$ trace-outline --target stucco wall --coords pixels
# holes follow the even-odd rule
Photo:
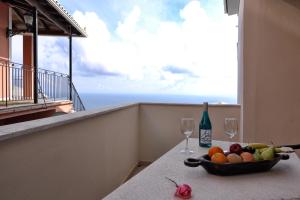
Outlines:
[[[23,83],[24,97],[26,98],[33,99],[33,67],[34,63],[33,48],[33,36],[31,35],[23,35],[23,78]]]
[[[22,136],[0,142],[0,199],[7,200],[81,200],[94,200],[99,199],[113,190],[126,178],[131,169],[135,166],[138,161],[138,105],[137,105],[89,118],[53,128]],[[40,121],[59,119],[64,120],[65,116],[59,116],[52,118],[44,119]],[[35,125],[27,122],[20,126],[29,127]],[[82,113],[75,113],[70,115],[79,115]],[[11,128],[17,130],[18,128],[11,126]]]
[[[199,127],[199,123],[203,110],[202,105],[189,105],[155,104],[142,104],[140,107],[140,151],[140,160],[145,161],[153,161],[159,157],[184,139],[184,137],[180,132],[180,119],[183,117],[193,117],[195,120],[196,129],[192,137],[198,137]],[[234,117],[240,119],[240,105],[209,105],[209,114],[213,128],[213,139],[220,140],[226,140],[230,139],[224,134],[224,119],[227,117]],[[237,135],[232,141],[240,140],[240,135]]]
[[[291,143],[300,143],[300,94],[299,90],[300,80],[300,2],[296,0],[249,0],[247,1],[241,1],[244,6],[244,10],[240,10],[240,20],[243,20],[244,26],[240,28],[239,40],[244,39],[243,44],[243,62],[241,63],[243,70],[243,101],[242,99],[244,126],[243,131],[245,141],[255,141],[268,142],[272,141],[276,144]]]
[[[6,31],[8,26],[9,20],[9,7],[5,4],[1,2],[0,3],[0,57],[9,58],[9,41],[6,36]]]
[[[5,4],[1,2],[0,3],[0,100],[4,99],[8,96],[9,96],[10,91],[9,90],[9,86],[6,82],[10,74],[9,73],[7,66],[7,61],[9,57],[9,41],[6,35],[7,28],[9,24],[9,7]]]

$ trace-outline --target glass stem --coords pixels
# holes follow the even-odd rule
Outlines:
[[[234,144],[233,137],[230,137],[230,145]]]
[[[187,135],[186,138],[186,143],[185,150],[188,151],[188,141],[189,137]]]

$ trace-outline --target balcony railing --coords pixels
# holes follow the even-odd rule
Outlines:
[[[33,86],[34,82],[34,72],[32,66],[23,65],[18,63],[8,61],[0,58],[0,98],[1,106],[7,107],[11,105],[27,103],[33,103],[33,98],[34,90]],[[75,87],[70,81],[69,75],[39,68],[38,71],[37,81],[38,83],[38,100],[45,104],[49,102],[65,100],[72,100],[73,104],[73,111],[79,111],[86,110]]]
[[[45,99],[49,101],[65,100],[69,100],[70,98],[69,75],[65,74],[56,72],[43,69],[38,69],[38,82],[41,87],[39,93],[39,95],[44,94]],[[41,97],[40,95],[39,98]]]
[[[72,87],[71,85],[71,93],[72,91],[71,96],[72,94],[73,109],[76,111],[84,111],[85,109],[85,107],[75,87],[73,83],[71,83]]]

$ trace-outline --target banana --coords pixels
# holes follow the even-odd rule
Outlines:
[[[260,149],[270,147],[266,144],[260,143],[251,143],[247,146],[249,146],[255,149]]]
[[[284,149],[284,147],[275,147],[274,149],[274,153],[289,153],[294,152],[292,149],[292,151]],[[268,149],[269,148],[260,148],[262,149],[258,149],[260,153],[261,153]]]
[[[292,148],[288,147],[276,147],[275,149],[275,153],[291,153],[295,152]]]

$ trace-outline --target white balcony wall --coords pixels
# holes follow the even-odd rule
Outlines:
[[[99,199],[109,193],[123,182],[130,172],[136,165],[138,161],[138,104],[130,107],[126,107],[122,109],[102,114],[93,113],[89,118],[55,127],[40,131],[21,136],[0,142],[0,200],[94,200]],[[67,120],[65,115],[52,118],[39,120],[19,124],[24,127],[33,127],[34,123],[41,124],[47,121]],[[8,126],[12,130],[19,127]],[[71,115],[83,115],[80,113],[75,113]],[[4,131],[5,127],[1,127],[1,131]]]
[[[181,117],[194,117],[198,125],[202,111],[201,105],[144,104],[134,104],[132,105],[109,109],[81,112],[49,118],[0,127],[0,199],[7,200],[84,200],[96,200],[100,199],[112,191],[122,183],[139,161],[152,161],[159,157],[178,143],[184,138],[179,131],[179,122]],[[216,106],[209,106],[209,111],[213,126],[213,139],[227,139],[223,133],[223,122],[225,117],[235,117],[239,118],[240,106]]]
[[[202,105],[164,104],[141,104],[140,109],[140,160],[145,161],[153,161],[159,157],[184,139],[184,137],[180,132],[180,119],[183,117],[192,117],[195,119],[196,127],[192,137],[198,137],[199,129],[199,122],[202,116],[203,109]],[[240,119],[240,105],[209,105],[209,115],[212,123],[213,131],[213,139],[220,140],[228,140],[224,133],[224,117],[234,117]],[[241,133],[234,138],[234,141],[240,141]]]

